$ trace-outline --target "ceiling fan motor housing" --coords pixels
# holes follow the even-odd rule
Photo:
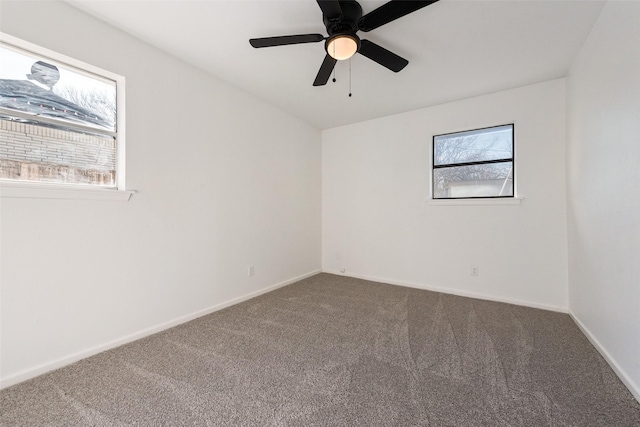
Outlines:
[[[358,30],[358,22],[362,16],[363,13],[360,4],[354,0],[341,0],[339,3],[342,10],[342,16],[334,17],[328,17],[323,14],[323,19],[327,32],[330,37],[337,34],[349,33],[354,35]]]

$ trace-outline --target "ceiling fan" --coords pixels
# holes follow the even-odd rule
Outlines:
[[[249,39],[251,46],[258,48],[325,41],[325,47],[326,55],[314,82],[313,86],[321,86],[326,84],[332,72],[337,61],[348,59],[357,52],[385,67],[395,72],[399,72],[407,65],[408,61],[373,42],[365,39],[361,40],[356,34],[357,31],[368,32],[438,1],[434,0],[419,1],[415,0],[404,1],[400,0],[392,0],[363,16],[360,4],[354,0],[316,0],[323,14],[323,21],[329,37],[325,37],[321,34],[305,34]]]

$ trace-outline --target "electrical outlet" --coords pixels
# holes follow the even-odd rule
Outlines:
[[[479,276],[479,267],[477,266],[472,266],[471,269],[471,276]]]
[[[254,267],[253,265],[249,265],[247,271],[249,277],[254,276],[255,272]]]

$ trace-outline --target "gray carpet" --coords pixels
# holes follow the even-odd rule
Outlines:
[[[2,426],[122,426],[126,425],[283,426],[640,426],[640,406],[567,315],[506,304],[472,299],[324,274],[319,275],[141,340],[98,355],[0,392]]]

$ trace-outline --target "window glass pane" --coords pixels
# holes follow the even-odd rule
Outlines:
[[[490,128],[437,136],[434,137],[434,165],[442,165],[483,161],[506,159],[513,159],[513,153],[512,134],[513,125],[506,125]]]
[[[116,141],[114,137],[75,131],[1,118],[0,123],[0,179],[77,184],[89,184],[108,187],[116,187]]]
[[[116,131],[116,86],[115,82],[57,63],[45,58],[40,58],[32,54],[5,46],[0,47],[0,107],[34,115],[38,115],[110,131]]]
[[[434,185],[434,199],[441,198],[457,198],[513,196],[513,162],[496,163],[451,167],[434,169],[433,173]]]

